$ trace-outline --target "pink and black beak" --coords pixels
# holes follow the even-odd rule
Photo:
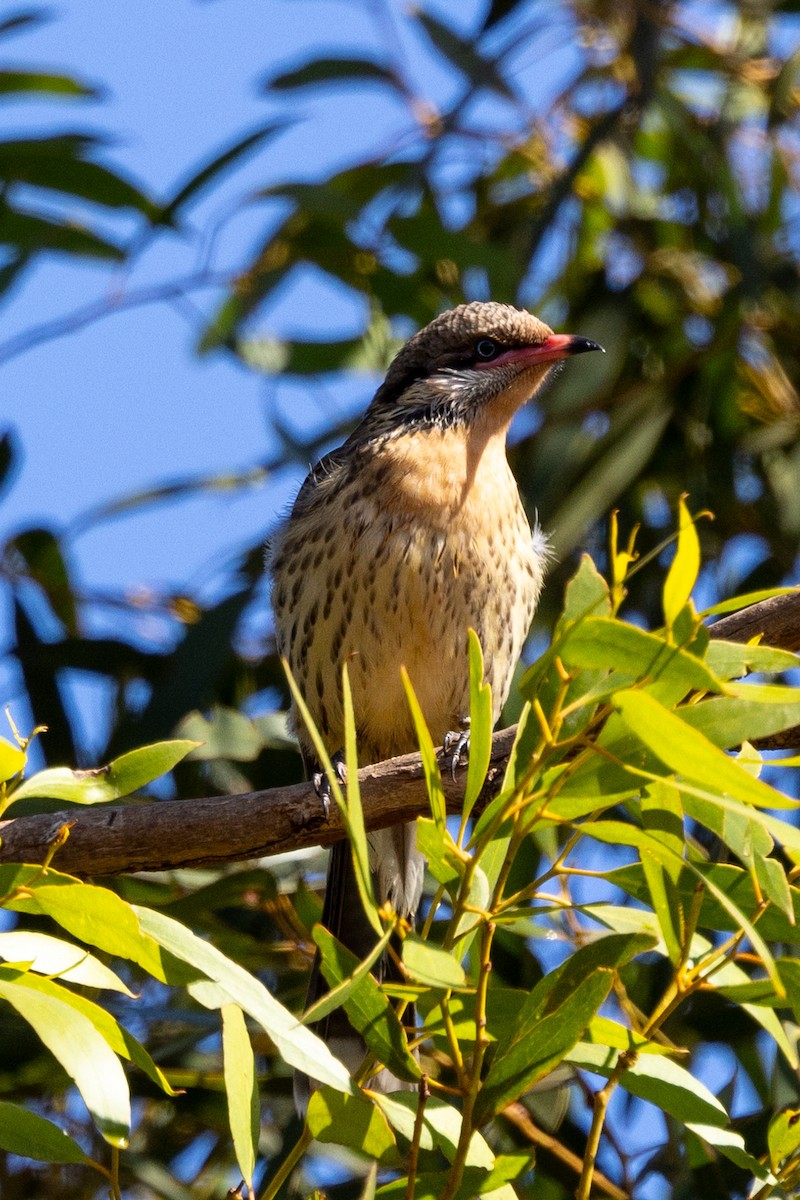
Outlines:
[[[541,363],[553,362],[590,351],[599,351],[605,353],[604,348],[594,341],[578,335],[560,334],[553,333],[537,345],[512,348],[504,351],[491,360],[474,364],[479,368],[492,368],[504,363],[518,363],[524,366],[531,366]]]
[[[529,361],[538,361],[542,362],[556,360],[591,351],[598,351],[605,353],[604,348],[594,341],[578,335],[560,334],[551,334],[543,343],[524,352],[526,356],[530,355]]]

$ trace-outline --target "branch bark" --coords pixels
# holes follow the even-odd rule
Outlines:
[[[346,835],[337,810],[324,822],[319,799],[308,783],[288,787],[237,795],[158,803],[136,803],[98,808],[84,808],[0,821],[0,862],[42,862],[66,825],[70,835],[54,856],[54,867],[79,876],[115,874],[223,864],[336,842]],[[419,754],[409,754],[359,770],[364,817],[368,830],[405,822],[429,811]],[[793,593],[762,602],[710,625],[711,636],[741,643],[761,633],[765,643],[794,651],[800,648],[800,588]],[[494,734],[487,795],[497,787],[515,739],[516,726]],[[463,773],[454,781],[444,772],[444,787],[449,811],[458,812],[463,801]],[[800,746],[800,727],[760,743],[762,747]]]
[[[334,804],[327,822],[323,818],[320,800],[309,783],[237,795],[158,803],[134,803],[97,808],[75,808],[61,812],[16,818],[0,822],[0,862],[42,862],[64,825],[70,825],[69,837],[57,851],[53,863],[58,870],[78,875],[104,875],[223,864],[320,845],[329,845],[345,836],[345,829]],[[420,756],[415,752],[360,769],[359,773],[363,813],[368,830],[409,821],[429,810]],[[500,775],[510,753],[516,731],[515,725],[494,735],[489,785]],[[457,813],[463,804],[463,770],[455,782],[446,771],[443,779],[448,808]]]

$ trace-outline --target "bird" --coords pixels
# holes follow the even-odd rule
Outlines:
[[[536,394],[562,359],[603,348],[585,337],[558,333],[527,311],[497,302],[470,302],[443,312],[411,337],[397,353],[360,422],[342,445],[312,467],[270,549],[271,597],[278,650],[284,656],[331,756],[343,748],[342,665],[347,663],[353,699],[360,766],[417,749],[414,725],[404,692],[400,668],[405,667],[436,745],[451,744],[453,732],[467,728],[469,710],[468,629],[473,628],[481,643],[496,723],[504,704],[541,591],[549,556],[548,542],[536,519],[531,527],[506,455],[507,432],[516,411]],[[412,923],[421,899],[425,866],[412,822],[368,833],[375,896]],[[348,842],[338,842],[331,849],[321,923],[362,960],[377,940],[361,906]],[[366,1048],[339,1008],[316,1029],[353,1074],[360,1067]],[[294,708],[289,713],[308,774],[321,779],[310,738]],[[309,1005],[327,991],[316,959],[309,989]],[[295,1099],[301,1110],[314,1083],[301,1076],[295,1079]],[[387,1090],[400,1084],[386,1071],[369,1085]]]

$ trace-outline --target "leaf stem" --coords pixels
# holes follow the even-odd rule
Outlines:
[[[313,1139],[312,1135],[307,1125],[305,1125],[301,1134],[294,1146],[282,1163],[258,1200],[274,1200],[283,1184],[287,1180],[307,1149]]]
[[[422,1132],[425,1106],[430,1094],[427,1075],[423,1073],[420,1079],[418,1089],[418,1101],[413,1134],[409,1151],[408,1164],[408,1173],[406,1193],[406,1200],[414,1200],[414,1196],[419,1150]]]

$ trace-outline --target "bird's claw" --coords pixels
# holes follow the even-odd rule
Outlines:
[[[455,781],[457,767],[466,765],[469,756],[470,740],[470,723],[469,718],[465,718],[460,721],[461,729],[457,731],[449,731],[445,733],[443,740],[443,751],[445,758],[449,758],[451,777]]]
[[[312,782],[314,789],[322,804],[324,818],[327,823],[329,818],[332,789],[331,784],[326,772],[317,769],[312,775]],[[338,781],[342,786],[346,786],[347,773],[343,751],[338,751],[331,756],[331,763]]]

